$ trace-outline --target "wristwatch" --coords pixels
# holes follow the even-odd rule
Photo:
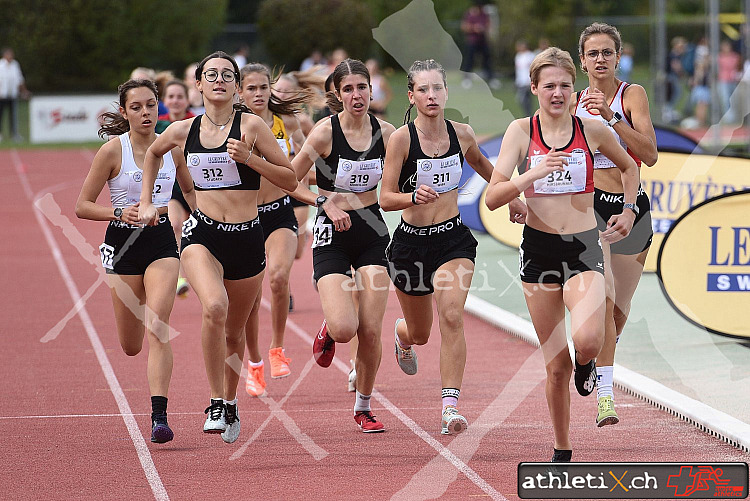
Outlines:
[[[326,202],[328,198],[325,196],[321,195],[316,198],[315,205],[318,209],[319,208]]]
[[[622,120],[622,115],[618,112],[614,112],[612,119],[607,122],[608,126],[612,127],[618,122]]]
[[[123,213],[123,209],[118,207],[114,209],[114,215],[115,219],[120,220]]]
[[[636,204],[632,203],[624,203],[623,208],[623,210],[628,209],[632,210],[635,213],[636,217],[639,215],[639,208]]]

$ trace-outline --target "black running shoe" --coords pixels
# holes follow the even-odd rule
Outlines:
[[[580,365],[574,358],[575,364],[575,371],[574,378],[576,389],[581,396],[587,396],[592,393],[596,386],[597,375],[596,371],[595,360],[591,359],[586,365]]]
[[[559,450],[555,448],[551,462],[557,463],[558,462],[571,462],[572,456],[572,450]]]
[[[170,441],[173,439],[174,435],[167,422],[167,415],[165,413],[152,416],[152,429],[151,442],[156,443],[165,443]]]

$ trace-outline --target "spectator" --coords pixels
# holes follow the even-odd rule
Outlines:
[[[332,73],[339,63],[343,61],[348,58],[348,54],[346,50],[340,47],[333,51],[328,59],[328,71],[325,75]]]
[[[175,79],[174,74],[170,71],[161,71],[156,74],[156,76],[154,80],[156,84],[158,92],[158,111],[160,116],[170,112],[165,104],[165,89],[167,84]]]
[[[621,81],[630,82],[632,74],[634,48],[632,44],[624,42],[621,54],[619,64],[617,69],[618,73],[618,77]]]
[[[372,89],[372,99],[370,105],[370,112],[377,117],[386,120],[386,115],[387,107],[393,97],[391,88],[387,80],[380,71],[378,60],[372,59],[368,59],[365,64],[370,74],[370,81]]]
[[[315,66],[327,65],[326,61],[323,57],[322,52],[318,49],[314,49],[306,59],[302,62],[300,67],[300,71],[305,71]]]
[[[237,50],[234,54],[233,57],[239,68],[244,67],[247,63],[247,58],[249,54],[249,47],[243,43]]]
[[[687,48],[687,42],[685,38],[678,36],[672,39],[671,45],[672,47],[667,58],[667,73],[666,86],[667,102],[664,109],[663,116],[663,120],[667,123],[676,123],[679,119],[679,112],[676,111],[676,106],[679,102],[682,96],[682,79],[684,75],[684,70],[682,64],[682,57]]]
[[[545,50],[550,47],[550,44],[548,39],[543,37],[538,39],[538,46],[534,52],[535,56],[544,51]]]
[[[724,39],[720,45],[720,49],[718,57],[718,81],[719,93],[721,100],[722,112],[723,116],[722,121],[726,123],[734,123],[736,116],[735,112],[730,105],[730,98],[736,87],[739,80],[739,76],[741,58],[739,54],[735,52],[730,41]]]
[[[703,127],[707,125],[709,104],[711,100],[711,94],[709,82],[710,70],[710,65],[709,52],[705,36],[700,39],[696,46],[693,64],[694,71],[691,83],[690,104],[693,110],[692,115],[681,122],[682,127],[688,129],[695,129]]]
[[[530,68],[535,55],[529,48],[528,43],[524,40],[520,40],[516,42],[515,68],[515,82],[517,99],[523,111],[523,115],[528,116],[532,115],[531,106],[532,97],[531,88]]]
[[[18,130],[18,115],[17,110],[19,98],[24,99],[28,99],[29,93],[25,86],[25,81],[19,64],[14,58],[14,51],[10,48],[4,48],[0,60],[0,131],[2,131],[2,120],[7,108],[9,111],[9,125],[10,131],[13,141],[18,142],[22,141],[23,139]],[[2,135],[0,135],[0,142],[2,139]]]
[[[484,9],[481,0],[474,0],[474,4],[466,11],[462,19],[461,25],[461,29],[464,34],[467,54],[464,59],[463,72],[468,73],[473,71],[475,61],[474,59],[477,54],[482,55],[482,67],[490,86],[494,89],[499,88],[500,82],[493,76],[488,38],[488,34],[490,25],[490,18]],[[462,84],[463,88],[470,88],[472,84],[471,79],[468,75],[465,75]]]
[[[203,97],[200,91],[197,89],[195,75],[195,71],[197,67],[197,63],[192,63],[185,68],[184,81],[188,88],[188,96],[189,108],[192,113],[196,115],[204,113]]]

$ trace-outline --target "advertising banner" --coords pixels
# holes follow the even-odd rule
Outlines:
[[[671,227],[657,256],[657,271],[662,289],[669,302],[678,313],[694,324],[715,333],[736,337],[750,338],[750,190],[720,196],[697,205],[681,216]]]
[[[32,143],[67,142],[80,142],[101,140],[97,135],[100,125],[98,116],[107,111],[116,111],[117,95],[85,95],[81,96],[52,96],[32,97],[29,107],[30,121],[30,139]]]

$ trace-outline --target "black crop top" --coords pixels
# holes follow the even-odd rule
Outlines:
[[[194,181],[195,189],[199,191],[210,190],[258,190],[260,186],[260,174],[244,163],[236,163],[227,152],[227,141],[215,148],[205,148],[200,141],[200,124],[203,115],[199,115],[193,121],[185,143],[184,152],[187,164]],[[240,140],[241,136],[240,126],[243,112],[237,111],[234,118],[228,137]]]
[[[399,190],[403,193],[409,193],[416,190],[417,176],[417,162],[424,159],[430,160],[445,159],[458,155],[461,167],[464,159],[459,140],[454,128],[450,121],[445,120],[450,143],[448,151],[444,154],[438,157],[432,157],[424,153],[420,144],[416,127],[414,122],[409,122],[408,127],[410,138],[410,144],[408,156],[402,168],[399,178]],[[450,183],[456,185],[453,189],[457,187],[459,179],[455,179]]]
[[[333,192],[361,192],[375,190],[382,176],[382,167],[385,151],[381,128],[376,117],[368,113],[372,130],[372,140],[368,150],[361,152],[352,149],[348,142],[342,130],[338,115],[331,116],[332,140],[331,153],[325,158],[319,158],[315,161],[317,186],[321,189]],[[339,172],[339,165],[341,165],[343,172]],[[340,179],[337,186],[337,175]],[[346,173],[352,172],[351,177]]]

